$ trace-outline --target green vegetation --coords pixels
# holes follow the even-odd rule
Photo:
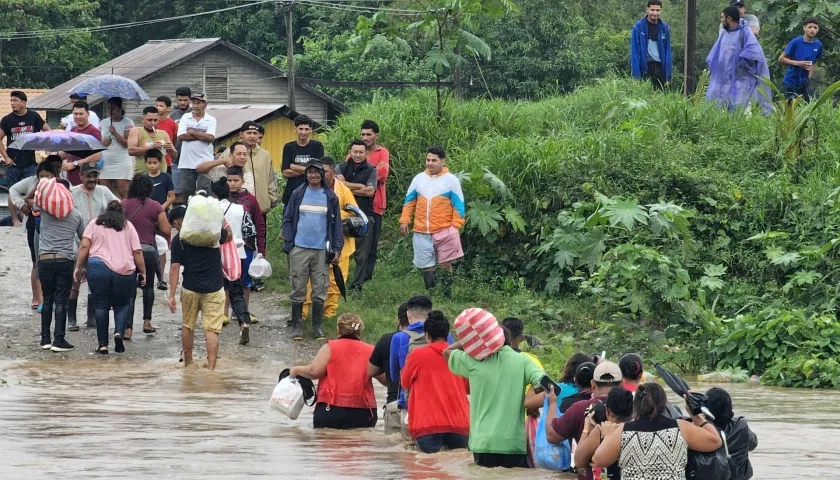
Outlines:
[[[610,79],[568,95],[537,102],[446,101],[442,118],[436,118],[434,92],[420,90],[400,99],[379,99],[342,117],[325,138],[328,153],[341,156],[364,118],[376,118],[382,128],[381,142],[390,149],[389,207],[377,275],[361,295],[341,304],[340,311],[360,312],[369,326],[367,341],[392,328],[397,305],[422,289],[420,275],[410,266],[410,243],[396,235],[396,220],[407,184],[422,167],[425,147],[438,142],[448,149],[450,169],[462,178],[468,209],[463,236],[466,258],[459,266],[453,300],[434,299],[451,318],[467,306],[485,306],[501,319],[511,314],[526,320],[527,330],[553,349],[545,360],[556,373],[570,351],[607,352],[612,357],[633,350],[685,371],[733,367],[768,376],[766,381],[781,385],[831,386],[840,372],[818,362],[840,347],[840,339],[832,336],[840,275],[835,247],[840,226],[838,139],[826,134],[816,143],[805,133],[795,163],[777,148],[774,132],[777,119],[748,112],[726,113],[698,99],[653,92],[647,83]],[[810,112],[817,131],[830,132],[839,128],[837,111],[826,105]]]

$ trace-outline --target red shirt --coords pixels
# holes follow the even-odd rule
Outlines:
[[[377,168],[377,185],[373,202],[373,212],[378,215],[383,215],[387,205],[386,192],[386,183],[389,172],[389,151],[384,147],[377,145],[375,150],[367,153],[367,162]],[[348,154],[344,160],[350,161],[350,155]]]
[[[76,125],[72,126],[71,132],[86,134],[93,136],[101,141],[101,134],[100,129],[89,123],[85,128],[81,129]],[[81,175],[81,164],[80,166],[67,172],[67,179],[73,186],[82,184]],[[68,156],[65,163],[70,163],[81,160],[83,159],[73,155],[72,152],[68,152]]]
[[[174,144],[177,140],[178,124],[173,120],[169,116],[164,120],[159,122],[156,129],[165,131],[169,136],[169,141]],[[167,153],[165,157],[168,166],[172,166],[172,160],[171,156]]]
[[[409,432],[412,438],[441,433],[452,433],[469,436],[469,406],[466,395],[468,380],[453,374],[449,369],[447,361],[442,354],[448,346],[447,341],[439,341],[428,346],[415,349],[407,357],[405,365],[400,374],[402,387],[410,392],[408,403]]]

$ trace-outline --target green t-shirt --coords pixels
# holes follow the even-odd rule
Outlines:
[[[470,425],[469,450],[475,453],[522,454],[527,453],[524,419],[524,387],[528,384],[537,387],[544,373],[531,359],[518,353],[508,346],[504,346],[497,352],[482,361],[475,360],[462,350],[453,351],[448,361],[449,369],[455,374],[469,379],[470,389]]]

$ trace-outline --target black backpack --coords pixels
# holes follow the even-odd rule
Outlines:
[[[719,449],[713,452],[698,452],[691,450],[688,451],[688,462],[686,468],[686,480],[703,480],[707,479],[722,480],[729,480],[731,476],[729,464],[729,457],[727,441],[725,435],[722,431],[718,431],[723,443]]]

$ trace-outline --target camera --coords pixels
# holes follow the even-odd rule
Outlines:
[[[585,412],[585,416],[589,416],[594,411],[594,420],[596,424],[601,424],[607,420],[606,406],[600,401],[598,401],[587,408]]]

